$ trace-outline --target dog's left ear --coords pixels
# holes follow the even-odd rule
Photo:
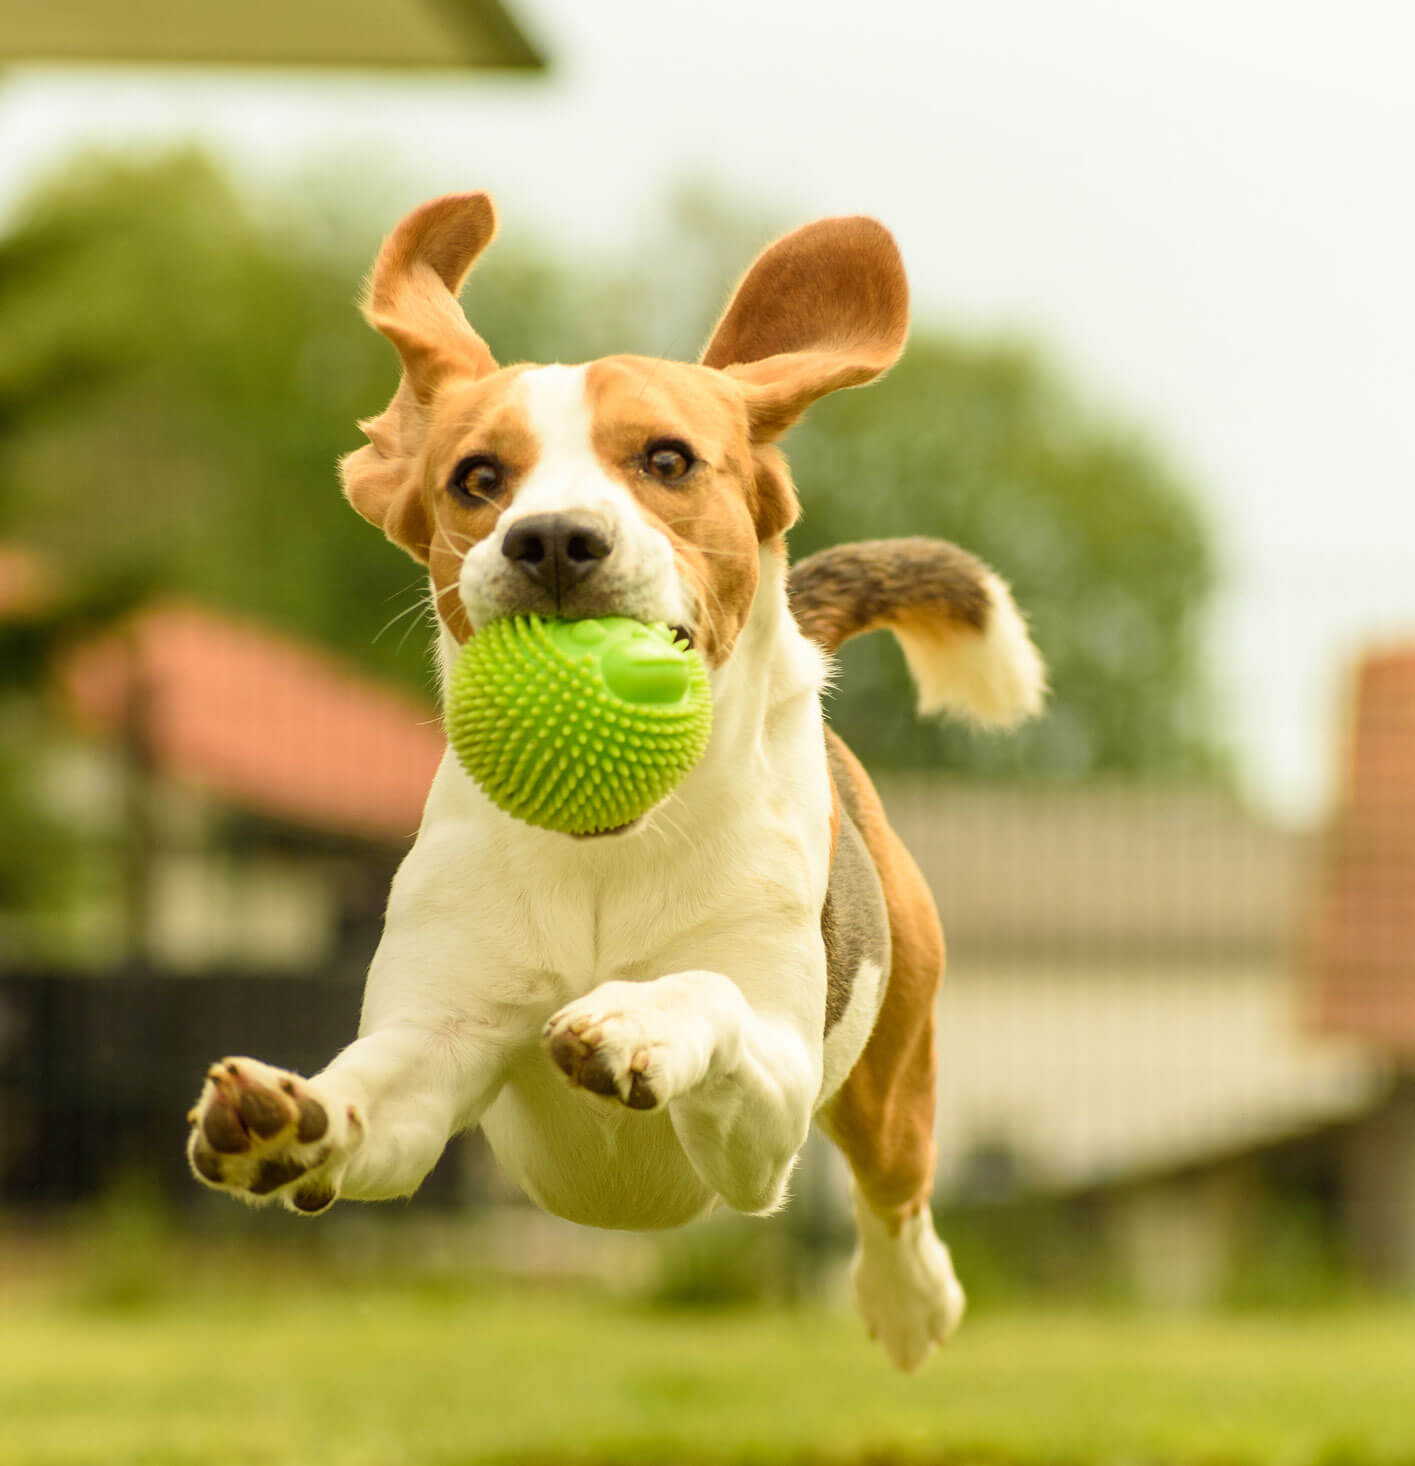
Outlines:
[[[866,383],[892,366],[903,350],[908,328],[908,287],[900,253],[890,232],[872,218],[855,216],[823,219],[787,235],[765,250],[744,277],[702,355],[702,365],[722,369],[745,387],[753,440],[766,443],[779,436],[818,398],[834,390]]]
[[[359,423],[370,444],[345,456],[339,464],[345,495],[356,510],[421,562],[428,559],[431,530],[416,467],[425,437],[426,410],[438,391],[452,379],[475,380],[498,370],[485,341],[470,327],[456,297],[467,274],[496,231],[495,213],[485,193],[446,195],[424,204],[404,218],[384,242],[373,269],[363,307],[366,320],[395,345],[403,364],[403,378],[389,406],[378,416]]]

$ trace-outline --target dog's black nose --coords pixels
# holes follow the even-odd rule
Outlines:
[[[519,520],[506,531],[501,551],[531,579],[551,592],[558,602],[567,591],[594,571],[613,549],[613,539],[608,525],[598,516],[583,512],[532,514]]]

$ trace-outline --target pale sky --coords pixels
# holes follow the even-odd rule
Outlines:
[[[702,178],[792,224],[826,212],[874,212],[901,239],[919,314],[972,331],[1019,331],[1043,344],[1098,406],[1119,411],[1164,448],[1195,485],[1223,555],[1228,585],[1211,632],[1222,707],[1251,793],[1269,809],[1314,814],[1329,795],[1340,744],[1346,667],[1361,644],[1415,634],[1415,92],[1415,8],[1402,0],[1140,3],[1129,0],[991,0],[987,5],[841,0],[516,0],[514,7],[556,60],[549,79],[424,79],[32,70],[11,73],[0,88],[0,210],[40,170],[83,141],[207,139],[250,170],[303,170],[320,157],[370,156],[405,189],[393,210],[448,188],[490,187],[504,216],[601,252],[640,237],[676,179]]]

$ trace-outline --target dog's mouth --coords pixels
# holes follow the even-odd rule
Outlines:
[[[608,829],[581,833],[572,833],[571,838],[578,840],[591,841],[630,833],[641,827],[647,819],[647,815],[640,815],[622,825]]]
[[[583,841],[595,841],[634,833],[646,824],[653,811],[649,811],[621,825],[607,829],[571,834],[572,839]],[[695,649],[695,639],[692,629],[684,625],[671,625],[669,629],[674,641],[690,651]]]

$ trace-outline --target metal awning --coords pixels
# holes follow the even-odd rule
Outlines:
[[[499,0],[0,0],[0,63],[150,63],[401,69],[542,68],[546,61]]]

